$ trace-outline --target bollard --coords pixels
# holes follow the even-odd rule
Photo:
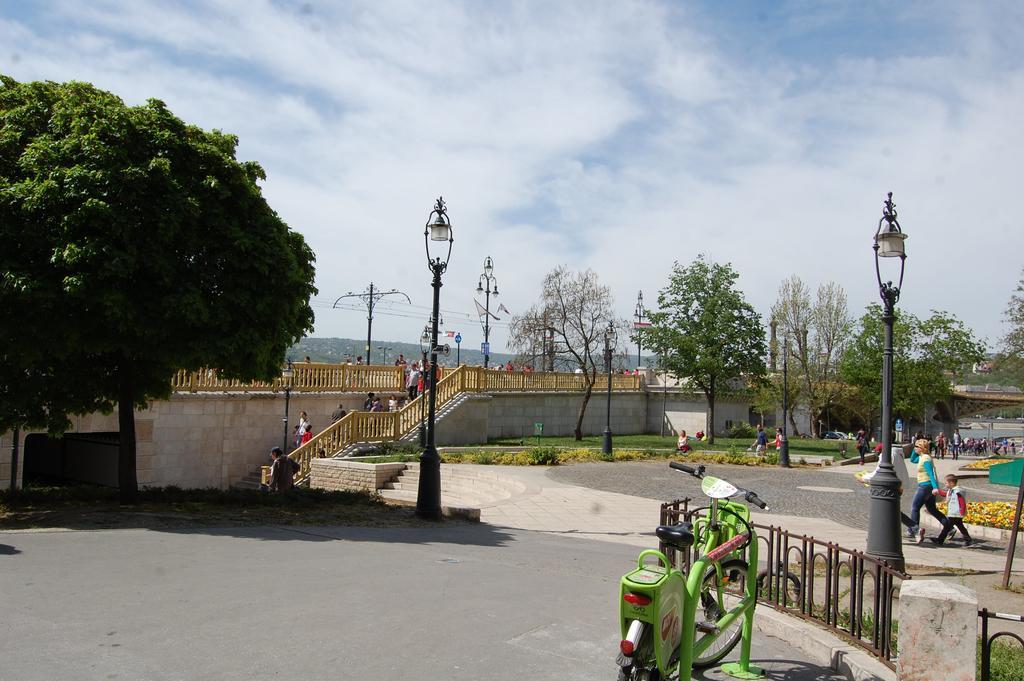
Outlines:
[[[898,677],[900,681],[929,681],[940,678],[956,681],[975,681],[976,675],[978,624],[978,603],[976,593],[969,588],[936,580],[915,580],[902,582],[899,600]]]

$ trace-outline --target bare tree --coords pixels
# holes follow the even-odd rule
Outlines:
[[[542,338],[546,339],[545,351],[550,369],[559,368],[580,371],[585,379],[585,390],[579,409],[574,433],[576,441],[582,439],[582,424],[598,373],[604,369],[604,335],[610,322],[622,326],[613,316],[611,290],[599,283],[596,273],[589,269],[581,272],[571,272],[564,266],[559,266],[546,275],[543,282],[540,301],[521,315],[513,316],[510,327],[509,348],[524,354]]]
[[[844,387],[837,377],[838,367],[850,338],[852,322],[848,312],[846,295],[842,287],[832,281],[819,287],[813,304],[808,287],[795,275],[782,282],[772,314],[784,338],[790,341],[791,356],[802,379],[803,399],[810,414],[811,436],[820,437],[819,418],[825,409],[837,403],[844,393]],[[791,426],[796,429],[791,417]]]

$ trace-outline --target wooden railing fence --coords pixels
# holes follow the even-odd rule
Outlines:
[[[396,412],[351,412],[317,434],[309,441],[291,452],[289,456],[300,464],[300,470],[296,475],[296,482],[303,482],[308,478],[311,459],[319,457],[332,457],[354,443],[396,441],[418,426],[422,417],[422,401],[428,398],[428,393],[408,402]],[[586,377],[580,374],[513,372],[488,370],[478,367],[463,366],[453,370],[446,370],[438,381],[436,407],[439,409],[463,392],[583,391],[586,386]],[[638,391],[643,389],[642,376],[612,374],[612,391]],[[401,390],[400,368],[393,385],[363,385],[358,390]],[[356,371],[341,377],[346,378],[371,376],[375,380],[385,377],[383,373],[378,375],[362,371],[365,367],[355,366]],[[608,389],[607,374],[597,376],[594,392]],[[262,478],[265,484],[269,473],[269,466],[264,466]],[[310,390],[339,390],[336,384],[333,388],[306,388]],[[299,379],[308,387],[310,376]],[[240,388],[214,388],[234,391]]]

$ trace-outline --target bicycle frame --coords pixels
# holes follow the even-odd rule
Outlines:
[[[672,566],[668,558],[658,550],[643,550],[638,557],[637,567],[620,580],[620,625],[622,636],[622,654],[644,657],[648,650],[628,649],[650,639],[656,665],[663,676],[667,676],[670,667],[678,663],[679,679],[691,679],[694,657],[705,651],[738,617],[744,617],[739,662],[722,665],[723,672],[735,678],[752,679],[764,677],[763,670],[750,664],[750,651],[756,600],[757,538],[749,524],[749,510],[742,504],[712,499],[709,515],[695,522],[696,536],[703,536],[699,559],[694,562],[687,576]],[[714,631],[706,632],[697,640],[696,614],[706,573],[714,565],[717,602],[721,603],[724,583],[721,561],[733,555],[746,559],[747,569],[744,595],[716,621]],[[645,560],[650,556],[656,556],[660,565],[646,565]],[[646,638],[646,627],[651,627],[651,635]]]
[[[744,617],[740,647],[740,662],[723,664],[722,671],[735,678],[748,679],[762,678],[764,674],[761,669],[750,664],[750,651],[753,628],[753,617],[756,604],[756,573],[758,562],[758,546],[756,534],[750,526],[741,527],[741,519],[749,524],[749,509],[742,504],[712,499],[708,517],[698,519],[695,527],[704,529],[704,540],[699,557],[691,566],[686,585],[686,597],[683,613],[683,640],[693,641],[692,646],[681,646],[679,657],[679,679],[689,678],[692,673],[692,662],[695,656],[705,651],[731,623],[740,616]],[[714,565],[716,576],[715,584],[717,600],[721,604],[724,582],[721,561],[733,554],[745,559],[747,566],[744,596],[715,622],[716,631],[705,633],[698,641],[696,629],[696,613],[705,574]],[[745,541],[746,556],[737,553]]]

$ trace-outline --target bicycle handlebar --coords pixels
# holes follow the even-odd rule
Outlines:
[[[696,469],[692,467],[673,461],[668,464],[671,468],[682,471],[698,478],[703,477],[704,468],[703,464]]]
[[[668,464],[672,468],[689,474],[699,479],[704,477],[705,466],[700,464],[697,468],[673,461]],[[744,498],[746,502],[754,505],[763,510],[769,510],[767,503],[761,500],[755,492],[740,488],[736,488],[744,493]]]
[[[756,493],[749,491],[747,491],[745,495],[745,500],[763,510],[768,510],[768,505],[758,497]]]

